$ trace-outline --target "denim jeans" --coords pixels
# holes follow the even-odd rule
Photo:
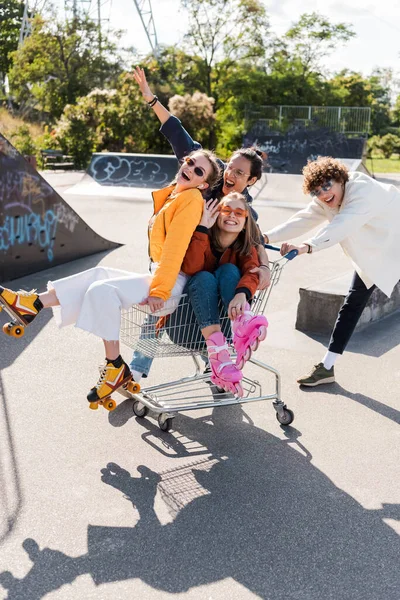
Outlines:
[[[153,357],[146,356],[145,354],[138,350],[135,350],[130,364],[131,369],[143,374],[143,376],[147,377],[153,361]],[[155,337],[155,327],[158,317],[148,314],[146,317],[141,329],[140,339],[151,339]]]
[[[201,328],[211,324],[218,324],[221,316],[226,316],[226,310],[235,293],[237,285],[241,276],[240,270],[234,264],[228,263],[221,266],[213,273],[203,271],[194,275],[185,286],[184,293],[188,295],[190,302],[184,297],[175,311],[169,318],[164,329],[175,344],[184,344],[186,348],[201,352],[205,351],[206,347],[204,339],[201,333]],[[153,361],[153,357],[148,357],[136,350],[130,364],[131,369],[141,372],[145,378],[148,374]],[[222,330],[225,337],[229,338],[231,334],[229,320],[225,320]],[[154,324],[157,318],[153,317],[153,336],[155,335]],[[149,328],[145,334],[147,338],[151,335]],[[185,322],[185,327],[180,326]],[[222,299],[222,306],[219,304]]]
[[[198,272],[190,279],[187,285],[189,298],[200,329],[220,323],[219,297],[222,301],[223,307],[227,310],[229,304],[235,294],[236,288],[241,276],[239,268],[232,264],[228,263],[221,266],[213,273],[205,271]]]

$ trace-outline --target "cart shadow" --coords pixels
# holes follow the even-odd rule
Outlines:
[[[173,425],[180,435],[197,441],[209,454],[190,461],[179,460],[172,469],[159,473],[141,465],[136,475],[118,464],[110,463],[101,470],[101,480],[124,499],[129,501],[139,514],[139,521],[135,527],[88,526],[88,554],[75,558],[47,548],[40,551],[34,541],[28,540],[32,568],[23,579],[16,579],[8,572],[0,573],[0,582],[8,591],[8,600],[25,599],[36,600],[83,574],[90,574],[96,585],[138,578],[154,589],[171,594],[183,593],[194,587],[202,586],[231,578],[260,598],[319,600],[326,598],[361,600],[398,600],[400,547],[398,537],[392,528],[384,522],[383,518],[400,518],[399,505],[386,505],[380,510],[367,510],[337,486],[321,471],[312,464],[310,452],[298,441],[302,434],[290,427],[285,430],[286,439],[281,439],[245,421],[241,406],[214,410],[211,416],[194,419],[180,413]],[[162,524],[157,515],[155,499],[159,493],[170,515],[170,522]]]

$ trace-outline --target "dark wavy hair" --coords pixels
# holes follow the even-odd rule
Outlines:
[[[259,149],[255,147],[244,148],[244,147],[237,150],[232,154],[231,159],[238,155],[243,157],[247,159],[250,163],[250,174],[249,179],[255,177],[259,180],[262,175],[263,163],[263,159],[264,153]]]
[[[222,198],[218,206],[222,206],[230,200],[240,200],[247,213],[245,224],[232,246],[233,250],[239,254],[246,255],[250,255],[253,247],[257,247],[260,243],[260,232],[252,213],[250,206],[243,195],[237,192],[232,192]],[[216,221],[209,231],[211,247],[222,253],[224,250],[220,244],[219,235],[220,230]]]

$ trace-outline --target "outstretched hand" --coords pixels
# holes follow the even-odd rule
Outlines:
[[[297,250],[299,255],[302,254],[309,252],[309,248],[308,244],[302,244],[299,246],[294,245],[284,242],[281,246],[280,255],[284,256],[288,253],[293,250]]]
[[[217,219],[219,214],[219,199],[214,200],[207,203],[204,203],[202,217],[199,225],[203,226],[209,229],[213,226]]]
[[[139,305],[147,305],[150,307],[150,311],[153,313],[157,311],[162,309],[164,306],[165,302],[163,299],[156,297],[150,296],[146,298],[146,299],[139,303]]]
[[[133,75],[135,80],[139,86],[141,92],[143,97],[147,101],[145,102],[149,102],[155,97],[148,84],[145,73],[143,69],[139,67],[135,67],[133,71]]]

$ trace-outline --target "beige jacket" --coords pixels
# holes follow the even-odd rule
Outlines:
[[[400,278],[400,192],[395,186],[381,183],[362,173],[352,172],[346,185],[343,201],[339,209],[332,209],[317,199],[313,199],[306,208],[298,212],[284,223],[266,232],[270,242],[286,241],[300,236],[326,221],[329,222],[308,240],[302,240],[311,245],[314,252],[339,244],[352,261],[355,269],[368,288],[375,284],[389,297]]]

